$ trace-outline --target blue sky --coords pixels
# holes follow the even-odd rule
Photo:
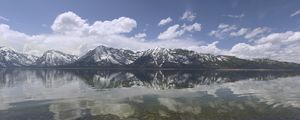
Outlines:
[[[183,43],[182,48],[216,54],[225,54],[248,58],[264,57],[297,62],[300,61],[298,58],[290,58],[286,59],[286,54],[298,55],[296,44],[298,44],[298,32],[300,29],[300,0],[206,0],[104,0],[90,0],[86,1],[82,0],[28,0],[24,1],[16,0],[2,0],[0,3],[0,24],[2,24],[2,37],[0,35],[0,44],[10,47],[29,54],[39,54],[48,49],[58,49],[71,54],[81,54],[95,46],[101,44],[113,47],[137,50],[142,49],[134,46],[142,46],[142,48],[163,47],[168,47],[173,48],[180,47]],[[54,24],[60,14],[67,16],[68,11],[84,20],[84,24],[88,24],[87,27],[91,27],[96,21],[111,21],[123,17],[131,20],[119,20],[120,24],[108,29],[112,29],[125,28],[123,30],[104,35],[97,28],[97,37],[93,34],[86,34],[76,37],[68,38],[71,35],[61,31],[57,31],[53,29]],[[169,22],[164,25],[158,25],[161,20],[170,17]],[[189,13],[194,19],[182,19],[184,13]],[[66,42],[66,44],[59,46],[55,45],[57,40]],[[132,22],[132,26],[122,26],[121,22]],[[85,41],[85,45],[79,45],[80,39]],[[295,38],[294,42],[285,43],[291,38]],[[24,35],[13,35],[20,37],[13,37],[12,34],[22,34]],[[82,51],[71,52],[78,48]],[[139,34],[143,37],[133,38]],[[84,28],[90,30],[83,30],[91,32],[91,28]],[[172,26],[173,30],[166,32]],[[117,45],[118,39],[122,45]],[[9,26],[9,29],[3,27],[4,25]],[[106,39],[105,43],[99,39]],[[74,46],[74,41],[79,43]],[[63,23],[64,27],[70,27]],[[134,39],[132,45],[130,39]],[[263,53],[256,54],[258,51]],[[276,41],[280,38],[280,42]],[[158,37],[161,35],[165,37]],[[69,41],[71,45],[67,44]]]

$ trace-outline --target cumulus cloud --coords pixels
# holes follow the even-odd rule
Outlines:
[[[235,45],[234,45],[229,52],[232,55],[237,56],[241,58],[251,59],[252,58],[268,58],[273,56],[272,49],[271,49],[272,44],[262,44],[252,45],[245,43],[239,43]]]
[[[296,16],[300,14],[300,10],[296,11],[289,16],[292,17]]]
[[[278,44],[293,44],[299,42],[300,42],[300,32],[286,31],[288,32],[280,33],[274,33],[260,39],[255,42],[258,44],[263,44],[267,43]]]
[[[5,17],[1,16],[0,15],[0,20],[5,21],[9,21],[9,19]]]
[[[187,32],[194,32],[199,31],[197,32],[201,31],[201,24],[197,23],[193,23],[195,24],[187,25],[185,24],[181,26],[178,24],[174,24],[176,25],[171,26],[165,31],[159,34],[158,39],[164,40],[173,39],[180,37],[186,33]]]
[[[145,42],[146,40],[147,34],[145,33],[140,33],[136,34],[131,38],[135,39]]]
[[[251,28],[240,28],[235,25],[231,25],[222,23],[218,26],[217,30],[213,30],[208,34],[211,36],[213,36],[219,39],[223,39],[227,37],[243,37],[250,40],[264,36],[267,33],[271,32],[271,29],[267,27],[258,27],[253,29]]]
[[[245,17],[245,14],[235,15],[230,14],[226,15],[223,15],[223,16],[231,18],[239,19]]]
[[[300,63],[300,36],[300,31],[291,31],[275,33],[270,33],[270,28],[263,27],[253,28],[239,28],[238,26],[225,24],[220,24],[215,32],[210,32],[214,35],[237,37],[250,38],[254,41],[250,43],[236,43],[232,48],[226,49],[222,49],[218,47],[219,42],[217,41],[211,43],[207,43],[187,37],[184,37],[185,34],[195,32],[201,31],[201,24],[197,23],[180,25],[176,24],[170,27],[165,31],[159,34],[158,38],[162,40],[146,40],[147,33],[139,33],[135,34],[131,33],[137,26],[137,22],[133,18],[123,17],[118,18],[108,21],[96,21],[91,24],[71,11],[58,15],[51,26],[52,32],[46,34],[30,35],[11,29],[7,24],[0,24],[0,45],[10,47],[20,52],[31,54],[40,55],[45,51],[51,49],[59,50],[70,54],[81,55],[94,48],[100,45],[104,45],[117,48],[121,48],[135,50],[143,50],[156,47],[173,48],[180,48],[198,51],[204,53],[220,54],[231,55],[243,58],[269,58],[277,60],[281,60]]]
[[[183,20],[193,21],[196,17],[196,14],[190,11],[185,11],[181,18]]]
[[[94,33],[102,35],[107,35],[123,33],[128,33],[132,31],[136,26],[137,28],[137,22],[134,20],[130,18],[124,17],[120,17],[120,18],[112,20],[113,21],[97,21],[91,26],[89,31],[90,33]]]
[[[27,35],[24,34],[19,32],[13,31],[11,31],[9,26],[4,24],[0,24],[0,45],[3,46],[12,46],[12,45],[16,46],[16,48],[20,47],[23,45],[19,43],[21,43],[28,42],[26,41],[27,39]],[[6,40],[8,39],[9,41]],[[18,50],[20,49],[15,49]]]
[[[51,27],[53,31],[54,32],[63,34],[67,34],[80,33],[80,35],[83,31],[87,31],[89,29],[89,25],[85,22],[87,21],[83,19],[74,13],[72,12],[66,12],[57,16],[54,22]]]
[[[195,47],[195,46],[188,47],[187,49],[199,52],[200,53],[205,53],[219,55],[229,55],[229,52],[226,50],[221,49],[217,47],[217,44],[219,44],[219,41],[215,41],[213,42],[208,44]]]
[[[184,31],[182,30],[178,30],[180,29],[180,25],[176,24],[170,27],[165,31],[159,34],[158,39],[172,39],[183,35],[184,33]]]
[[[251,45],[252,44],[243,43],[235,44],[230,51],[231,54],[244,58],[268,58],[272,59],[281,60],[300,63],[300,58],[298,57],[300,54],[300,32],[286,31],[288,32],[276,33],[272,33],[259,39],[255,40],[255,43]]]
[[[158,24],[158,26],[162,26],[167,24],[171,22],[172,22],[172,18],[168,17],[169,18],[162,19]]]
[[[72,12],[66,12],[57,16],[52,25],[51,26],[52,32],[46,34],[30,35],[20,32],[14,30],[9,27],[9,25],[4,24],[0,24],[0,45],[10,47],[20,52],[25,53],[31,54],[40,55],[45,51],[50,49],[54,49],[62,51],[70,54],[81,55],[85,53],[89,50],[94,48],[100,45],[104,45],[117,48],[121,48],[135,50],[143,50],[156,47],[175,48],[186,48],[192,46],[198,46],[202,44],[202,42],[191,39],[176,39],[160,41],[161,40],[145,40],[147,33],[140,33],[130,36],[128,33],[132,32],[133,29],[137,27],[137,23],[134,19],[126,17],[122,17],[108,21],[96,21],[92,24],[88,23],[87,21],[76,14]],[[195,24],[194,27],[186,26],[188,31],[199,31],[199,25]]]
[[[195,48],[190,48],[199,52],[227,55],[236,56],[240,58],[248,59],[259,58],[266,58],[283,61],[293,62],[300,63],[300,57],[299,59],[300,51],[300,32],[298,31],[286,31],[288,32],[275,33],[271,33],[267,35],[265,35],[259,38],[254,39],[252,43],[238,43],[234,45],[229,49],[222,49],[216,46],[219,42],[208,43],[210,44],[200,46]],[[248,29],[241,29],[237,32],[233,34],[236,35],[242,36],[249,32],[245,32],[243,31],[248,31]],[[224,26],[220,28],[226,28],[226,26]],[[256,31],[251,29],[250,34],[252,31]]]

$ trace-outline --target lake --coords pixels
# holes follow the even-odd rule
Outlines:
[[[197,70],[110,70],[85,69],[0,69],[0,119],[3,120],[121,120],[205,120],[295,120],[300,119],[300,72],[296,71],[268,71],[264,70],[258,71],[237,70],[233,71]]]

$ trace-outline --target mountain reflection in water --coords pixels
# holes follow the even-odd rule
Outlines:
[[[224,120],[228,119],[233,120],[258,119],[258,120],[279,119],[289,120],[300,119],[300,76],[300,72],[294,71],[200,71],[191,70],[189,71],[167,70],[163,71],[147,70],[143,71],[139,70],[133,70],[129,71],[121,70],[103,70],[71,69],[66,70],[46,69],[0,69],[0,119],[9,120],[46,120],[50,119],[59,120],[86,119],[137,119],[141,120],[156,119],[168,119],[172,120],[177,119],[201,119],[216,120],[220,119]]]

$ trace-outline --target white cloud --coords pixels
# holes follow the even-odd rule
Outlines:
[[[213,36],[219,39],[224,39],[228,33],[229,32],[233,31],[234,30],[238,29],[237,26],[233,25],[230,25],[221,23],[218,27],[217,30],[214,30],[209,33],[210,36]]]
[[[145,40],[146,33],[139,33],[132,36],[125,33],[130,33],[133,29],[137,27],[137,22],[133,19],[125,17],[121,17],[110,21],[96,21],[92,24],[89,24],[88,22],[72,12],[66,12],[57,16],[53,23],[51,27],[53,32],[46,34],[30,35],[20,32],[11,29],[8,25],[0,24],[0,45],[10,47],[20,52],[25,53],[31,54],[40,55],[45,51],[50,49],[54,49],[62,51],[70,54],[81,55],[85,53],[89,50],[94,48],[100,45],[104,45],[117,48],[121,48],[135,50],[143,50],[151,48],[159,47],[172,48],[185,48],[193,46],[198,46],[202,44],[202,42],[191,39],[182,39],[162,40],[164,41],[156,40]],[[192,27],[191,31],[199,31],[198,25],[193,25],[196,27]]]
[[[226,15],[222,15],[226,17],[239,19],[245,17],[245,14],[235,15],[230,14]]]
[[[62,34],[73,34],[75,33],[76,35],[81,34],[83,34],[83,31],[87,31],[89,26],[86,22],[87,21],[83,19],[74,13],[69,11],[61,14],[57,16],[54,22],[51,27],[53,31],[54,32]]]
[[[235,45],[234,45],[229,52],[230,52],[230,54],[243,58],[249,58],[247,59],[254,58],[262,58],[271,57],[270,54],[271,56],[270,52],[269,52],[272,45],[270,44],[264,44],[252,45],[245,43],[239,43]]]
[[[217,47],[217,45],[219,42],[220,41],[215,41],[211,43],[206,45],[196,46],[192,46],[187,48],[187,49],[199,52],[200,53],[206,53],[218,55],[224,55],[229,54],[228,51],[224,50],[221,49]]]
[[[5,21],[9,21],[9,19],[5,17],[1,16],[0,15],[0,20]]]
[[[267,58],[287,61],[296,62],[300,63],[300,58],[298,57],[300,54],[300,32],[286,31],[288,32],[278,33],[273,33],[263,37],[257,40],[255,40],[255,44],[251,45],[252,44],[243,43],[235,44],[230,51],[231,54],[234,55],[244,58]]]
[[[300,10],[296,11],[289,16],[292,17],[296,16],[300,14]]]
[[[181,18],[183,20],[193,21],[196,17],[196,14],[190,11],[185,11]]]
[[[145,33],[139,33],[134,36],[137,38],[144,38],[148,35]]]
[[[132,31],[136,26],[137,28],[137,22],[134,20],[130,18],[124,17],[120,17],[120,18],[112,20],[113,21],[96,21],[92,26],[91,24],[89,33],[94,33],[104,35],[116,34],[123,33],[128,33]]]
[[[224,49],[221,49],[216,46],[218,42],[213,42],[213,43],[202,46],[201,46],[191,49],[200,52],[218,54],[236,56],[240,58],[250,59],[257,58],[266,58],[283,61],[295,62],[300,63],[300,58],[298,57],[300,54],[300,32],[293,32],[289,31],[291,32],[281,33],[274,33],[260,39],[256,40],[255,44],[243,43],[239,43],[235,44],[232,48],[228,50]]]
[[[300,32],[286,31],[288,32],[282,33],[274,33],[260,39],[255,42],[258,44],[263,44],[267,43],[278,44],[294,44],[296,42],[300,42]]]
[[[186,31],[193,32],[197,31],[201,31],[201,28],[202,30],[201,24],[197,23],[195,23],[191,25],[187,25],[185,24],[181,27]]]
[[[6,46],[14,48],[15,50],[22,51],[22,49],[21,49],[24,43],[28,43],[32,41],[29,40],[29,36],[23,33],[18,32],[16,31],[10,30],[10,27],[9,26],[4,24],[0,24],[0,45],[2,46]],[[13,46],[15,47],[12,47]]]
[[[185,24],[181,26],[178,24],[176,24],[170,27],[165,31],[159,34],[158,39],[163,40],[174,39],[180,37],[186,33],[187,32],[194,32],[198,31],[197,32],[201,31],[201,24],[197,23],[195,23],[191,25],[187,25]]]
[[[213,36],[219,39],[223,39],[227,37],[239,37],[241,36],[245,38],[246,39],[250,40],[264,36],[267,33],[271,32],[271,29],[267,27],[258,27],[253,29],[251,28],[240,28],[235,25],[231,25],[222,23],[218,26],[217,30],[213,30],[208,34],[211,36]]]
[[[222,23],[218,25],[218,29],[224,29],[229,27],[230,25]]]
[[[249,29],[245,28],[241,28],[239,31],[233,32],[230,33],[230,36],[234,36],[235,37],[240,36],[244,36],[247,32],[248,34]]]
[[[70,12],[66,12],[58,16],[51,27],[53,32],[46,34],[30,35],[13,30],[7,24],[0,24],[0,45],[10,47],[20,52],[32,54],[41,55],[45,50],[54,49],[72,54],[81,55],[94,48],[99,45],[104,45],[117,48],[121,48],[135,50],[143,50],[156,47],[175,48],[180,48],[193,50],[204,53],[221,54],[232,55],[243,58],[269,58],[278,60],[282,60],[300,63],[300,31],[290,31],[278,33],[273,33],[269,34],[270,29],[265,27],[251,28],[239,28],[235,25],[221,24],[217,28],[216,33],[221,33],[230,36],[248,37],[253,39],[253,42],[249,43],[238,43],[229,49],[222,49],[217,46],[219,42],[217,41],[206,44],[199,40],[194,40],[196,39],[183,37],[185,33],[201,31],[201,24],[197,23],[186,25],[187,24],[181,25],[177,24],[170,27],[164,32],[159,35],[159,38],[164,38],[164,40],[145,40],[147,33],[139,33],[131,36],[125,33],[130,33],[137,25],[136,21],[133,19],[125,17],[121,17],[110,21],[95,21],[94,24],[90,24],[85,20],[74,13]]]
[[[168,18],[163,19],[159,22],[158,26],[162,26],[167,24],[171,22],[172,22],[172,18],[168,17]]]
[[[144,42],[146,41],[147,34],[145,33],[137,33],[139,34],[135,34],[133,38],[133,39],[137,39]]]
[[[177,25],[174,25],[170,27],[165,31],[159,34],[158,39],[172,39],[183,35],[184,33],[184,31],[182,30],[180,30],[180,25],[176,24]]]
[[[286,31],[288,32],[276,33],[272,33],[268,35],[265,35],[259,38],[255,38],[253,43],[239,43],[235,44],[232,48],[228,50],[224,49],[221,49],[216,46],[218,42],[213,42],[213,43],[198,47],[194,48],[194,49],[200,51],[198,52],[203,52],[217,54],[222,54],[236,56],[242,58],[248,59],[257,58],[266,58],[283,61],[295,62],[300,63],[300,33],[299,31],[293,32],[295,31]],[[235,34],[239,34],[242,36],[246,34],[245,32],[239,32],[242,31],[246,31],[241,29]],[[251,30],[251,32],[256,30]]]
[[[264,33],[267,33],[271,31],[271,29],[267,27],[260,27],[256,28],[249,32],[244,36],[246,39],[253,39],[257,37],[260,37],[264,35]]]
[[[72,34],[76,33],[78,35],[83,35],[88,33],[93,34],[109,35],[112,34],[126,33],[131,32],[137,25],[136,21],[130,18],[125,17],[121,17],[117,19],[115,19],[111,21],[95,21],[93,25],[89,25],[86,21],[74,13],[72,12],[66,12],[64,13],[59,15],[55,20],[52,26],[51,27],[53,31],[57,33],[68,34]]]
[[[219,29],[222,29],[221,32],[224,33],[232,31],[237,29],[238,28],[234,25],[228,25],[230,26],[225,25],[222,25],[222,23],[219,27]],[[227,26],[227,27],[226,28],[226,26]]]

